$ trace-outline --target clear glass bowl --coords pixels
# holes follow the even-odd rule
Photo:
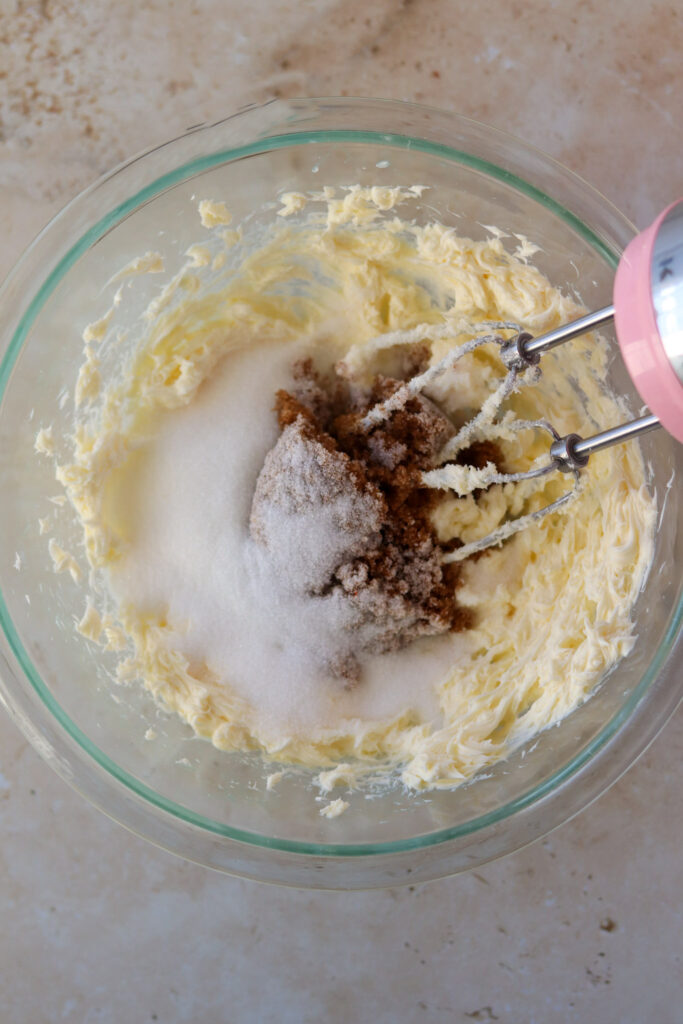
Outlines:
[[[350,183],[427,184],[429,189],[407,214],[425,221],[435,217],[474,237],[484,237],[486,224],[525,234],[543,248],[535,260],[553,283],[576,291],[589,309],[610,302],[614,268],[634,229],[604,198],[562,166],[509,135],[452,114],[399,102],[337,99],[279,101],[246,110],[216,125],[199,128],[122,166],[73,200],[36,239],[0,291],[0,494],[0,697],[26,736],[52,767],[102,810],[141,835],[186,858],[235,874],[304,887],[348,889],[392,885],[460,872],[520,847],[573,816],[609,786],[640,754],[674,710],[683,690],[675,652],[681,657],[683,449],[660,430],[641,442],[661,508],[654,565],[636,606],[637,644],[582,707],[482,777],[454,791],[414,795],[394,789],[354,799],[345,815],[329,821],[320,816],[309,773],[299,772],[268,793],[264,781],[269,768],[260,758],[220,753],[175,718],[159,713],[141,688],[120,690],[107,677],[112,665],[72,630],[84,600],[66,574],[54,575],[36,521],[50,508],[45,499],[57,490],[48,461],[35,456],[32,445],[38,424],[65,422],[59,396],[73,385],[81,354],[80,329],[103,312],[102,289],[113,272],[148,248],[162,251],[171,275],[199,234],[194,197],[225,198],[238,221],[280,192]],[[610,384],[637,409],[640,404],[617,355],[610,367]],[[59,535],[79,539],[68,509],[52,511],[61,518]],[[143,737],[150,721],[159,734],[153,743]],[[156,291],[161,279],[155,275],[147,285]]]

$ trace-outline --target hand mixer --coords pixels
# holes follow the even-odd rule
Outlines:
[[[492,426],[504,400],[523,385],[538,380],[540,355],[559,345],[613,320],[624,362],[636,388],[651,413],[585,439],[573,433],[562,437],[544,420],[508,420],[503,424],[506,431],[545,430],[552,438],[547,462],[521,473],[500,473],[491,462],[485,469],[473,471],[451,463],[423,475],[427,486],[457,490],[462,496],[478,487],[519,482],[557,470],[574,474],[574,487],[545,507],[502,524],[496,530],[445,555],[444,561],[459,561],[490,546],[498,545],[515,533],[577,497],[580,473],[593,453],[663,426],[676,440],[683,442],[683,198],[664,210],[649,227],[629,242],[616,271],[612,304],[535,338],[508,321],[486,325],[495,329],[518,329],[515,336],[506,340],[493,333],[471,339],[428,370],[403,385],[391,398],[369,410],[362,423],[366,429],[380,422],[464,356],[483,344],[498,343],[507,374],[479,411],[443,448],[439,462],[446,463]]]

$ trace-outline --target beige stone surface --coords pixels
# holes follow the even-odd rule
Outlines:
[[[176,1022],[447,1022],[677,1024],[682,1018],[681,713],[636,766],[595,805],[546,840],[478,872],[419,887],[349,896],[285,891],[219,876],[156,850],[93,810],[46,768],[4,714],[0,725],[0,1024]],[[598,187],[640,226],[683,190],[683,118],[681,114],[683,13],[680,3],[648,0],[478,0],[264,0],[148,1],[0,0],[0,273],[4,273],[47,219],[76,192],[133,152],[176,135],[191,125],[224,116],[246,103],[280,95],[384,95],[448,107],[513,131],[561,159]]]

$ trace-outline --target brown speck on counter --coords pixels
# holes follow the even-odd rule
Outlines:
[[[463,1014],[466,1018],[480,1022],[495,1021],[500,1019],[498,1015],[496,1015],[490,1005],[486,1005],[476,1010]]]

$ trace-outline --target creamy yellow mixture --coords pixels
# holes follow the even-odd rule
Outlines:
[[[393,654],[397,689],[387,697],[392,675],[379,664],[368,695],[334,695],[324,704],[313,694],[302,716],[269,708],[269,678],[260,679],[253,700],[197,640],[206,624],[193,621],[193,604],[173,621],[174,595],[136,588],[135,565],[143,562],[141,531],[130,519],[145,480],[173,455],[172,439],[201,421],[203,403],[221,403],[235,369],[247,389],[266,365],[253,408],[259,460],[276,437],[271,396],[294,355],[310,353],[327,364],[341,360],[359,380],[387,367],[412,328],[428,346],[432,365],[469,337],[487,332],[486,321],[511,321],[536,334],[579,314],[580,308],[527,261],[536,248],[523,239],[512,254],[497,235],[475,242],[436,222],[421,227],[399,218],[401,206],[419,196],[421,189],[354,188],[282,195],[279,215],[270,232],[249,249],[224,203],[202,201],[199,214],[214,247],[192,246],[186,265],[149,306],[141,339],[116,372],[103,375],[100,349],[135,274],[164,269],[154,252],[129,269],[108,313],[84,330],[85,359],[74,387],[77,409],[71,459],[57,465],[57,476],[82,522],[86,561],[118,598],[104,607],[91,593],[79,629],[91,641],[120,652],[119,680],[141,680],[156,697],[222,750],[261,750],[275,759],[325,769],[319,777],[323,789],[353,782],[359,762],[395,763],[410,788],[450,787],[468,778],[575,708],[634,643],[631,610],[651,561],[655,511],[637,444],[625,445],[597,454],[584,472],[579,497],[561,513],[547,517],[476,561],[464,562],[461,601],[476,612],[475,627],[443,642]],[[591,336],[544,358],[542,380],[508,400],[508,415],[549,419],[560,432],[590,433],[623,415],[601,384],[605,356],[602,342]],[[560,473],[526,484],[491,486],[476,504],[469,490],[482,480],[463,471],[435,512],[439,536],[475,540],[506,520],[547,504],[569,486]],[[470,418],[500,382],[504,371],[496,346],[486,346],[461,360],[426,391],[458,424]],[[505,431],[505,423],[497,432],[509,471],[527,468],[549,448],[546,435]],[[51,538],[54,567],[82,579],[77,560]],[[226,502],[226,477],[214,472],[215,494],[202,496],[206,504]],[[412,700],[409,679],[419,676],[423,656],[429,691]],[[586,397],[588,414],[567,377],[569,364]],[[52,435],[44,429],[37,446],[49,458],[53,450]],[[236,449],[246,441],[233,424],[227,444]],[[331,817],[346,809],[336,800],[323,813]],[[222,232],[226,251],[215,255]]]

